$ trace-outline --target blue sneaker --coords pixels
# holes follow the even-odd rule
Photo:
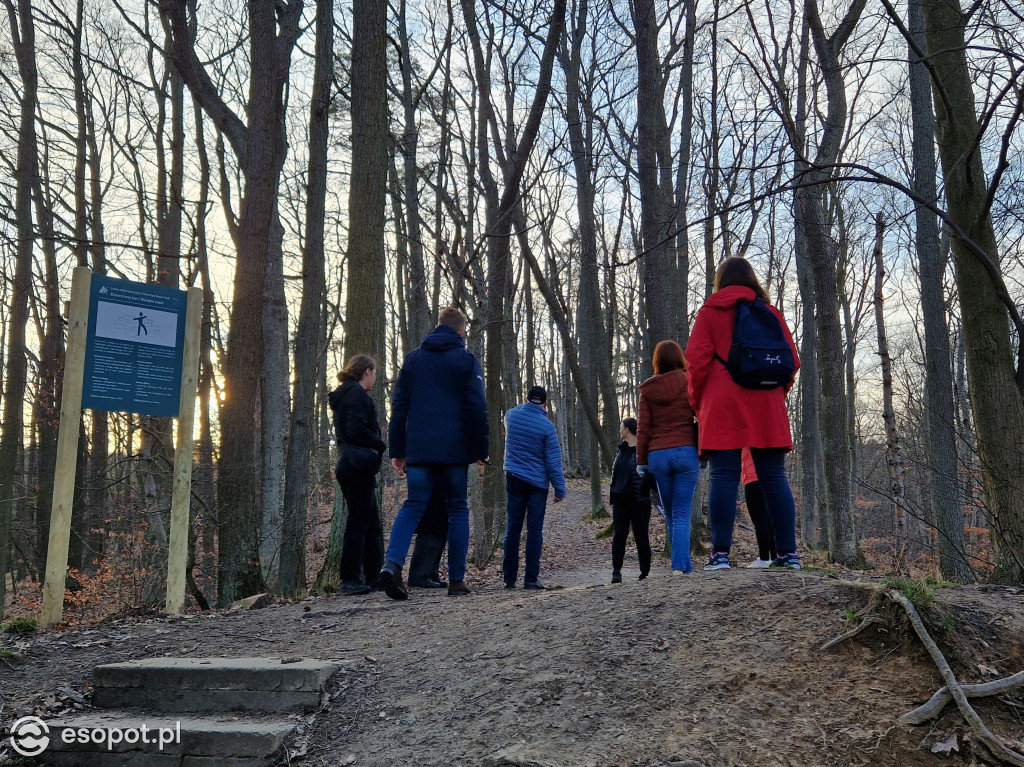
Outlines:
[[[794,553],[790,553],[781,555],[775,558],[768,567],[772,569],[801,569],[800,557]]]
[[[713,552],[707,563],[703,568],[705,571],[727,569],[731,568],[729,557],[727,552]]]

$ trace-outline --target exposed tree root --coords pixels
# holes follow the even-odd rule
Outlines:
[[[938,717],[946,705],[952,700],[952,696],[946,687],[942,687],[923,705],[899,718],[899,722],[904,724],[919,725]],[[1003,693],[1024,685],[1024,670],[1009,677],[981,684],[961,685],[962,690],[967,698],[979,698]]]
[[[963,688],[959,683],[943,655],[931,637],[912,602],[898,591],[891,589],[886,592],[889,597],[904,607],[916,633],[930,654],[946,684],[946,689],[955,701],[961,713],[972,730],[977,741],[996,759],[1007,764],[1024,767],[1024,755],[1008,750],[988,729],[969,703]]]
[[[869,616],[862,621],[857,627],[829,641],[820,648],[821,651],[825,651],[843,642],[856,636],[864,630],[870,625],[884,623],[884,620],[876,616]]]

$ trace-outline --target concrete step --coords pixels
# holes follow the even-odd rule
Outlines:
[[[188,716],[179,718],[135,712],[94,711],[73,717],[48,721],[50,744],[37,759],[37,763],[54,767],[269,767],[275,763],[286,738],[298,724],[294,719],[248,716],[243,720],[229,715]]]
[[[336,665],[314,660],[290,662],[267,658],[155,658],[100,666],[94,669],[93,705],[99,708],[142,708],[154,712],[221,712],[230,711],[273,712],[310,712],[318,707],[326,682],[338,669]]]

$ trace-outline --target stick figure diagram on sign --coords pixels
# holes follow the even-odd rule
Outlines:
[[[146,307],[134,306],[103,301],[99,301],[96,306],[95,335],[99,337],[165,347],[175,347],[177,314]]]

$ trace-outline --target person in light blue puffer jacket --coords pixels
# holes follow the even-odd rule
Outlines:
[[[520,543],[524,521],[527,529],[524,589],[545,589],[539,579],[540,559],[543,541],[543,526],[549,485],[555,488],[555,503],[559,502],[567,495],[562,465],[562,456],[554,424],[548,419],[546,411],[547,393],[541,386],[534,386],[528,392],[527,401],[508,411],[505,416],[506,435],[504,468],[506,472],[507,526],[504,547],[503,575],[506,588],[514,588],[518,577]]]

